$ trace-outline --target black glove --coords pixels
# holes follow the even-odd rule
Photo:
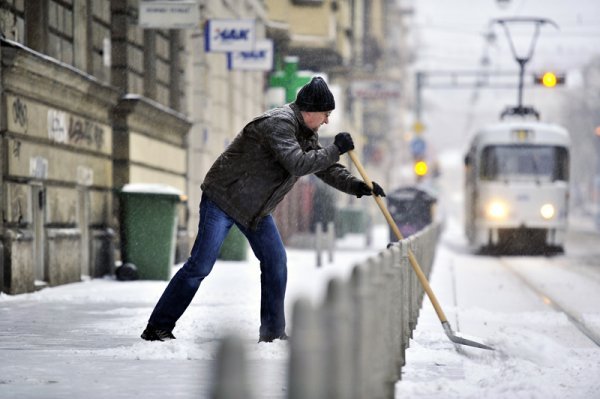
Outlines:
[[[386,195],[383,189],[380,185],[373,181],[372,183],[373,185],[373,193],[377,196],[382,197],[386,197]]]
[[[358,186],[356,192],[356,196],[360,199],[363,195],[367,196],[371,196],[373,194],[380,197],[385,197],[386,195],[384,191],[380,185],[373,181],[373,190],[364,182],[361,181]]]
[[[341,132],[336,135],[334,139],[334,144],[338,147],[340,154],[340,155],[354,149],[354,144],[352,138],[350,134],[346,132]]]

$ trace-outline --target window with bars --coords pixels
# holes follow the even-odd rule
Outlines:
[[[111,21],[110,0],[95,0],[91,2],[91,31],[90,35],[91,41],[90,46],[91,68],[90,73],[99,79],[105,82],[109,82],[110,78],[111,54]]]
[[[185,53],[183,36],[174,30],[158,30],[146,31],[135,24],[135,7],[129,5],[124,8],[116,7],[112,0],[92,0],[81,2],[74,0],[40,0],[36,1],[16,0],[0,0],[0,27],[5,36],[11,39],[20,41],[27,46],[65,63],[76,67],[106,83],[115,85],[127,92],[145,95],[165,105],[181,111],[185,101],[184,70],[182,57]],[[6,31],[10,30],[23,32],[15,38],[9,36]],[[7,21],[14,21],[11,26]],[[111,59],[114,52],[116,59]]]
[[[170,45],[171,47],[169,32],[164,30],[157,31],[156,44],[156,57],[155,61],[156,67],[156,100],[165,104],[169,104],[169,97],[171,73],[170,64]]]
[[[73,0],[49,0],[48,7],[48,33],[49,37],[48,46],[48,55],[49,55],[65,63],[73,65],[74,60],[74,39]]]
[[[4,0],[0,2],[0,29],[2,34],[7,38],[24,44],[25,42],[24,19],[25,21],[24,12],[24,0]]]

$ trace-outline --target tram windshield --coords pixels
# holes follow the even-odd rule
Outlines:
[[[488,146],[483,149],[481,162],[480,177],[483,180],[529,180],[538,182],[543,181],[554,181],[558,180],[567,181],[568,177],[568,153],[566,148],[557,146],[521,145],[497,145],[495,146]]]

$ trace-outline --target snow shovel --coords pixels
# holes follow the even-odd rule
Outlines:
[[[428,281],[412,251],[409,247],[408,253],[409,261],[423,288],[430,300],[436,312],[446,334],[453,343],[465,345],[483,349],[494,350],[494,348],[456,335],[453,331],[437,299],[432,290]],[[403,240],[404,238],[380,196],[372,195],[389,225],[399,240]],[[364,181],[369,187],[373,188],[373,184],[354,151],[350,150],[348,153],[352,161],[358,170]]]

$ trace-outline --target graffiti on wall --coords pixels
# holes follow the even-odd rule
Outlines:
[[[82,143],[89,146],[93,146],[97,149],[101,149],[104,142],[104,132],[101,126],[93,122],[77,118],[71,117],[70,119],[68,132],[69,136],[69,141],[74,144]]]
[[[17,140],[16,139],[13,143],[12,153],[15,158],[19,158],[21,153],[21,142]]]
[[[48,179],[48,160],[43,157],[38,156],[30,158],[30,176],[35,178],[42,179]]]
[[[50,139],[56,142],[75,145],[82,145],[90,147],[94,147],[99,150],[104,146],[105,134],[103,127],[97,123],[53,109],[48,109],[48,135]]]
[[[15,123],[27,130],[28,120],[27,110],[27,106],[20,98],[16,98],[13,100],[12,107],[13,119]]]
[[[48,137],[52,140],[56,142],[63,143],[67,143],[67,139],[68,139],[66,123],[67,116],[65,112],[60,111],[52,109],[48,109]]]
[[[63,110],[48,108],[38,103],[29,101],[20,97],[8,95],[8,115],[9,127],[16,133],[23,133],[28,134],[28,129],[33,129],[30,133],[43,136],[47,134],[48,139],[53,142],[102,151],[110,151],[107,145],[110,141],[110,130],[107,126]],[[44,125],[44,116],[47,131],[40,131]]]

